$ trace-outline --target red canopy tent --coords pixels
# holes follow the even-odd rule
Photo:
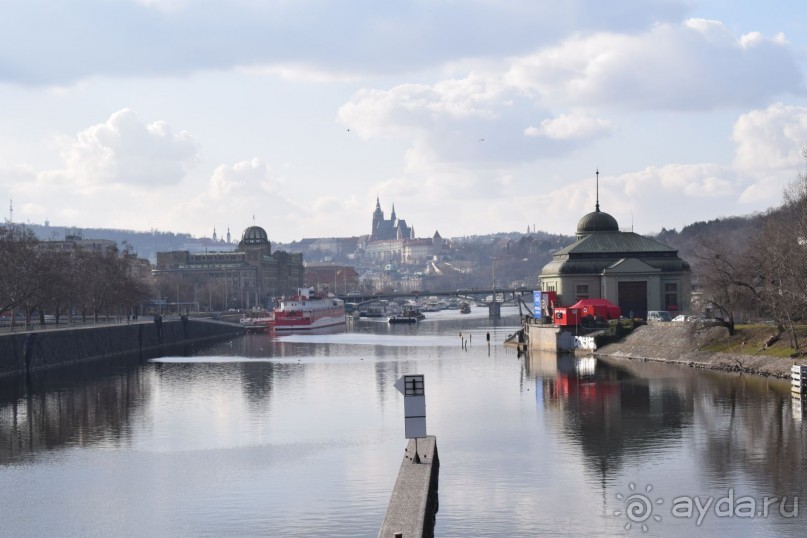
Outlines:
[[[568,308],[579,309],[581,317],[594,316],[599,317],[605,320],[615,319],[619,319],[621,314],[621,309],[606,299],[582,299]]]

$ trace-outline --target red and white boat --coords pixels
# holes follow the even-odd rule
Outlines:
[[[344,302],[336,297],[322,297],[311,295],[311,289],[298,289],[298,295],[282,298],[273,311],[273,320],[271,325],[276,331],[287,330],[306,330],[345,324],[346,320]]]

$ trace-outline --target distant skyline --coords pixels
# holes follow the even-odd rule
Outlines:
[[[420,237],[452,237],[533,229],[572,236],[579,217],[595,209],[595,170],[600,170],[600,206],[624,227],[645,234],[724,216],[743,215],[780,205],[784,186],[806,170],[802,150],[807,144],[807,5],[792,0],[767,4],[745,0],[616,0],[609,2],[523,0],[447,2],[424,0],[383,2],[307,0],[258,2],[254,0],[81,0],[66,2],[4,2],[0,30],[0,207],[3,220],[13,199],[15,221],[66,227],[173,231],[204,237],[230,229],[234,239],[253,222],[267,230],[270,240],[286,243],[306,237],[344,237],[368,234],[377,195],[388,219],[392,205]]]

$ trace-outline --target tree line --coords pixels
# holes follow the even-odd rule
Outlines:
[[[761,214],[725,219],[714,226],[698,229],[697,237],[686,245],[687,256],[692,263],[694,289],[699,296],[702,306],[709,309],[718,322],[734,334],[737,320],[770,320],[779,330],[779,336],[787,335],[791,347],[798,350],[801,344],[795,327],[804,322],[807,314],[807,176],[800,174],[798,178],[785,187],[782,205]],[[679,237],[679,251],[684,251]]]
[[[65,317],[80,316],[83,322],[90,316],[96,322],[100,316],[127,316],[136,313],[138,307],[150,294],[149,282],[138,274],[138,258],[125,247],[122,251],[117,248],[96,249],[76,248],[55,249],[52,242],[40,242],[31,229],[21,224],[6,223],[0,226],[0,314],[9,315],[13,312],[23,313],[26,324],[31,324],[35,315],[43,325],[46,314],[54,316],[56,322]]]

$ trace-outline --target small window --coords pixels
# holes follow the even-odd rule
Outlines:
[[[576,300],[589,299],[589,285],[576,285]]]
[[[665,283],[665,297],[664,301],[665,305],[665,310],[678,310],[678,283]]]

